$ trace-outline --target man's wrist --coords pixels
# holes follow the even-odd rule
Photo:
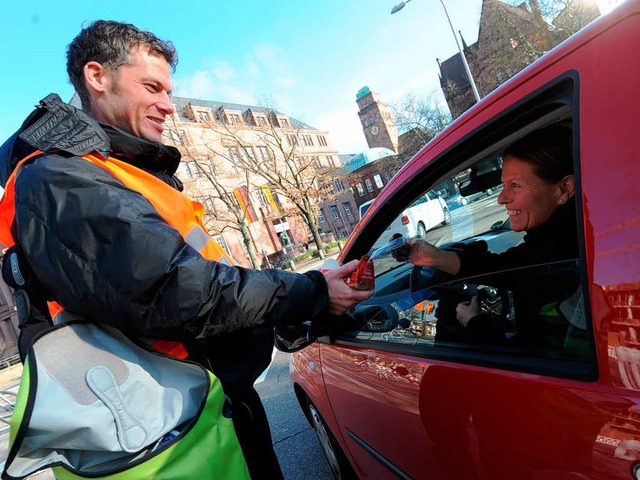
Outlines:
[[[329,310],[330,300],[328,290],[328,286],[326,278],[320,271],[312,270],[304,273],[312,282],[315,288],[315,294],[312,307],[311,305],[311,320],[319,318],[324,318],[327,314]]]

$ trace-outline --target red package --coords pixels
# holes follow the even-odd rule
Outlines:
[[[344,278],[345,283],[351,288],[359,290],[372,290],[375,288],[374,265],[369,256],[365,255],[361,259],[356,269],[348,276]]]

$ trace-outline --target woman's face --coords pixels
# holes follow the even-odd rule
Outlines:
[[[506,156],[503,162],[502,177],[503,189],[498,198],[498,203],[505,206],[511,222],[511,230],[516,231],[528,231],[545,223],[562,203],[566,203],[573,193],[573,176],[568,176],[556,183],[551,184],[538,177],[533,170],[533,166],[513,156]],[[568,178],[572,188],[566,189]]]

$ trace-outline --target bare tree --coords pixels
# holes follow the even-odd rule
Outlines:
[[[215,143],[204,140],[199,144],[206,149],[206,154],[198,150],[196,144],[187,141],[185,134],[178,129],[174,118],[168,128],[173,141],[183,155],[183,161],[187,163],[187,170],[192,177],[199,177],[205,180],[192,185],[193,194],[205,207],[207,213],[204,218],[205,225],[215,236],[229,229],[239,231],[253,267],[257,269],[261,266],[250,231],[251,203],[241,204],[234,190],[241,191],[243,186],[247,193],[251,189],[250,177],[247,171],[238,171],[238,185],[234,188],[230,188],[229,184],[222,181],[222,172],[229,173],[233,160],[220,151],[216,150]]]
[[[309,228],[320,253],[323,243],[319,233],[318,204],[335,197],[333,183],[336,178],[337,166],[332,156],[323,155],[308,148],[314,142],[303,128],[284,128],[278,122],[276,111],[266,107],[267,124],[251,131],[253,137],[251,142],[247,141],[245,130],[237,128],[224,121],[211,125],[222,136],[222,142],[234,151],[233,163],[244,170],[251,173],[254,179],[263,179],[268,185],[271,191],[286,198],[293,207],[279,206],[281,216],[294,215],[302,219]],[[255,145],[264,148],[256,153]]]
[[[442,103],[441,91],[432,91],[423,96],[413,93],[408,94],[399,102],[390,106],[396,124],[401,134],[401,140],[399,144],[398,169],[402,165],[451,122],[451,115],[446,107]]]
[[[442,104],[441,92],[437,91],[432,91],[423,96],[413,93],[408,94],[398,103],[390,106],[394,115],[394,119],[399,131],[403,133],[412,130],[418,131],[425,144],[451,122],[451,115]]]

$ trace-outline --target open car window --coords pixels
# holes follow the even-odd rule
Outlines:
[[[419,197],[418,201],[413,202],[410,207],[423,204],[426,198],[441,199],[450,214],[450,224],[439,223],[424,231],[421,236],[430,243],[439,247],[453,246],[458,243],[468,243],[479,240],[486,240],[491,252],[500,253],[519,243],[525,234],[511,231],[505,207],[498,204],[497,199],[502,187],[499,174],[502,161],[498,155],[478,162],[470,167],[455,173],[435,187]],[[382,248],[399,235],[412,237],[418,235],[419,224],[428,224],[419,215],[423,212],[418,209],[412,209],[418,214],[402,218],[403,214],[391,222],[380,237],[372,245],[369,251],[369,255]],[[388,281],[382,276],[388,271],[397,269],[400,265],[390,253],[386,255],[377,256],[373,259],[376,275],[383,284]],[[471,179],[478,178],[477,171],[483,175],[493,171],[491,182],[480,185],[483,189],[477,192],[469,193],[467,197],[461,195],[460,190],[472,186],[477,188]],[[465,201],[459,202],[460,197]]]
[[[352,321],[347,331],[340,334],[337,340],[357,343],[364,342],[368,347],[516,370],[578,378],[593,378],[594,359],[593,336],[586,320],[588,315],[581,257],[577,251],[564,257],[545,260],[544,252],[536,258],[508,265],[495,259],[495,254],[504,254],[501,259],[525,251],[525,232],[512,230],[505,206],[497,202],[503,187],[501,183],[502,154],[509,141],[498,140],[494,149],[486,148],[470,162],[457,157],[448,175],[434,183],[425,182],[424,189],[406,200],[403,213],[377,228],[382,233],[367,242],[366,250],[373,258],[375,277],[375,294],[350,312]],[[452,276],[432,268],[416,266],[408,262],[408,252],[402,250],[402,238],[414,237],[420,217],[406,215],[406,209],[416,205],[417,198],[423,203],[443,203],[450,215],[450,221],[433,224],[419,235],[431,244],[467,255],[482,255],[489,267],[473,274]],[[471,313],[460,315],[461,305]],[[575,224],[578,213],[573,207]],[[376,211],[376,217],[387,218]],[[574,239],[581,235],[577,229]]]

